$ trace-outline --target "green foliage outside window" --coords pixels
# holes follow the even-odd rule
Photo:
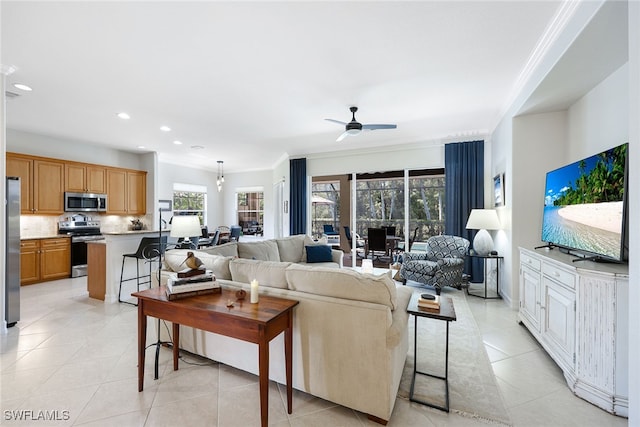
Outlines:
[[[175,215],[196,215],[200,218],[200,223],[204,225],[204,217],[206,202],[206,194],[200,192],[174,191],[173,200],[173,210]]]

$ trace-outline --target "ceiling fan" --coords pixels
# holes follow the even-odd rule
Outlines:
[[[364,130],[389,129],[393,129],[397,128],[397,124],[362,124],[356,121],[355,117],[355,113],[359,109],[355,106],[353,106],[349,108],[352,113],[352,120],[348,123],[332,119],[325,119],[325,120],[343,125],[345,126],[345,131],[338,137],[336,141],[338,142],[342,141],[345,137],[350,135],[355,136],[359,134]]]

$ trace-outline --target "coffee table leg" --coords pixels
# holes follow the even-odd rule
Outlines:
[[[264,330],[261,328],[259,344],[259,378],[260,400],[261,423],[262,427],[267,427],[268,423],[268,393],[269,371],[269,344],[265,337]]]
[[[292,415],[292,328],[292,314],[289,310],[288,317],[288,325],[285,331],[285,353],[286,375],[287,397],[288,413]]]
[[[139,299],[138,304],[138,388],[139,392],[143,392],[144,378],[145,356],[146,337],[147,329],[147,318],[144,312],[144,300]]]

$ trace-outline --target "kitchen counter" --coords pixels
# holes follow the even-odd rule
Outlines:
[[[122,270],[123,254],[135,253],[143,237],[158,237],[160,232],[157,230],[130,230],[132,231],[110,232],[102,232],[105,238],[102,242],[104,245],[105,253],[94,260],[89,260],[89,270],[93,269],[91,265],[92,261],[96,261],[104,264],[104,273],[105,277],[104,289],[99,289],[100,295],[100,300],[104,291],[104,301],[107,303],[114,303],[118,301],[118,292],[120,281],[120,275]],[[124,266],[123,276],[125,279],[137,276],[136,263],[130,259]],[[150,267],[154,270],[159,268],[157,260],[152,265],[144,264],[141,260],[140,265],[140,271],[148,270]],[[162,230],[162,236],[169,236],[169,230]],[[101,266],[95,266],[101,269]],[[131,290],[129,285],[128,289]]]
[[[29,236],[21,236],[20,239],[21,241],[26,240],[38,240],[45,239],[64,238],[68,238],[72,237],[67,235],[61,234],[58,234],[54,235],[43,235],[37,236],[39,235]]]
[[[107,232],[102,232],[103,235],[108,236],[128,235],[145,234],[149,234],[149,233],[158,235],[159,231],[157,230],[129,230],[129,231]],[[162,230],[162,233],[167,233],[170,231],[168,230]]]

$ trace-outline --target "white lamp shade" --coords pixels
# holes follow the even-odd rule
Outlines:
[[[473,241],[473,248],[477,254],[484,256],[488,255],[493,249],[493,241],[491,236],[487,230],[496,230],[500,229],[500,223],[496,211],[489,209],[473,209],[470,213],[466,227],[468,229],[475,229],[479,230],[476,234]]]
[[[172,228],[171,226],[170,237],[178,237],[187,238],[196,236],[200,236],[202,232],[201,229],[199,217],[192,215],[186,216],[174,216],[171,222]]]
[[[495,210],[487,209],[472,209],[470,213],[466,227],[467,229],[490,230],[496,230],[500,229],[500,223],[497,214]]]

